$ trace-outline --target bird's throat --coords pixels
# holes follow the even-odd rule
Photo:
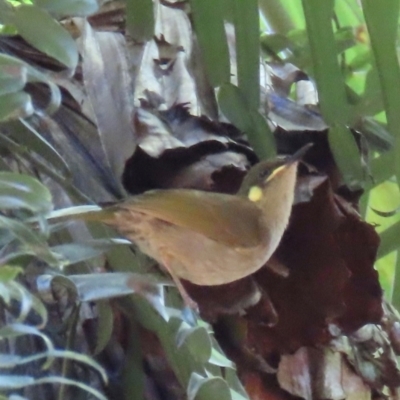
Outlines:
[[[269,182],[267,186],[263,189],[263,194],[255,204],[261,208],[263,221],[261,222],[262,228],[268,230],[270,243],[269,242],[270,254],[272,255],[279,243],[288,224],[294,199],[294,194],[297,172],[297,162],[281,172],[282,176],[277,177]]]

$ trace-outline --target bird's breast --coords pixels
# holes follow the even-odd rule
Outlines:
[[[264,265],[271,255],[265,241],[258,246],[252,247],[231,247],[210,239],[203,235],[185,228],[172,224],[136,211],[128,210],[120,210],[114,217],[114,222],[108,224],[117,227],[120,232],[130,240],[138,245],[141,250],[161,264],[168,262],[168,266],[178,277],[199,285],[211,286],[229,283],[250,275]]]

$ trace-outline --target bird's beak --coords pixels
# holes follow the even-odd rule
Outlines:
[[[276,177],[289,169],[294,166],[297,167],[297,163],[302,159],[305,154],[313,145],[313,143],[309,143],[304,146],[298,150],[292,155],[288,157],[284,160],[284,164],[273,171],[266,181],[266,183],[267,183],[272,180]]]
[[[302,147],[298,150],[292,155],[288,157],[285,161],[285,166],[298,162],[302,159],[305,154],[313,145],[313,143],[309,143]]]

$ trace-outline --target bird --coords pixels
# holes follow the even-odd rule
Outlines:
[[[138,246],[140,250],[155,260],[167,270],[181,294],[186,305],[193,309],[198,305],[192,300],[182,284],[181,278],[197,285],[210,286],[226,284],[251,275],[266,264],[277,248],[288,224],[293,204],[299,161],[313,144],[307,144],[293,155],[262,161],[252,167],[246,175],[237,194],[225,194],[189,189],[167,189],[151,190],[139,195],[135,195],[98,211],[92,211],[81,219],[100,221],[113,228]]]

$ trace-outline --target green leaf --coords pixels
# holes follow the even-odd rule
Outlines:
[[[249,398],[248,396],[244,396],[244,395],[233,390],[230,390],[230,395],[231,393],[232,400],[248,400]]]
[[[270,128],[266,119],[262,114],[255,110],[250,110],[250,115],[252,119],[252,129],[246,132],[250,143],[258,156],[261,160],[276,157],[276,146],[273,132]]]
[[[4,171],[0,171],[0,209],[26,209],[36,214],[45,214],[50,212],[53,207],[51,194],[47,187],[45,186],[37,180],[27,175]]]
[[[0,24],[6,25],[11,23],[13,15],[14,15],[14,11],[9,1],[5,0],[0,0]]]
[[[199,327],[199,326],[192,328],[187,323],[183,322],[180,326],[176,335],[176,339],[177,347],[179,348],[184,345],[188,348],[189,351],[196,361],[200,362],[201,364],[205,364],[210,359],[212,350],[212,345],[209,333],[207,331],[204,327]]]
[[[0,329],[0,338],[13,338],[25,335],[31,335],[40,337],[43,341],[46,347],[48,352],[54,352],[55,350],[52,342],[47,336],[42,333],[36,328],[28,325],[20,324],[10,324],[1,328]]]
[[[29,227],[20,221],[11,219],[11,218],[0,216],[0,228],[9,230],[16,238],[22,242],[30,247],[37,248],[42,247],[47,245],[46,241],[33,230]]]
[[[394,147],[394,137],[390,134],[386,128],[386,126],[378,122],[372,118],[365,117],[360,120],[361,121],[353,127],[362,133],[366,139],[369,145],[374,149],[380,152],[389,151]]]
[[[126,0],[126,22],[128,31],[135,41],[140,42],[148,41],[153,38],[154,34],[155,21],[154,17],[153,0]]]
[[[76,243],[71,243],[54,246],[51,249],[53,252],[63,257],[63,266],[69,265],[88,260],[92,258],[100,256],[108,251],[113,247],[117,245],[129,245],[132,243],[130,241],[122,239],[97,239],[99,240],[94,240]]]
[[[4,283],[7,282],[14,280],[23,270],[21,267],[17,267],[13,266],[4,265],[0,267],[0,282]]]
[[[271,54],[276,55],[280,52],[284,50],[293,48],[294,44],[284,35],[276,33],[269,33],[261,35],[261,45],[263,50],[268,54],[273,53]]]
[[[238,86],[250,107],[258,109],[260,98],[260,56],[259,21],[258,0],[233,0],[234,19],[236,47],[237,69]]]
[[[358,188],[363,187],[365,179],[365,174],[362,168],[361,157],[357,144],[353,135],[349,129],[342,125],[335,125],[329,129],[328,138],[330,148],[334,156],[336,162],[342,174],[344,181],[352,188]]]
[[[375,209],[371,207],[371,210],[375,213],[381,217],[386,218],[390,218],[394,216],[399,213],[400,209],[400,208],[395,209],[390,211],[382,211]]]
[[[89,301],[105,299],[113,297],[118,297],[124,295],[146,290],[152,293],[158,294],[158,282],[149,275],[144,275],[132,273],[108,273],[71,275],[67,278],[74,283],[81,301]]]
[[[346,184],[359,187],[363,183],[364,175],[357,145],[353,136],[347,127],[351,121],[351,110],[347,100],[345,84],[339,65],[336,52],[331,51],[336,47],[332,26],[334,0],[322,2],[318,0],[302,0],[307,26],[307,31],[309,40],[314,72],[320,101],[320,107],[323,118],[330,128],[328,139],[332,151]]]
[[[108,381],[107,375],[104,369],[98,363],[88,356],[86,355],[71,351],[65,350],[52,350],[28,356],[21,356],[13,354],[0,354],[0,368],[12,368],[46,358],[59,358],[71,360],[84,364],[92,368],[98,372],[105,383]]]
[[[13,322],[19,323],[23,323],[30,312],[34,310],[40,318],[40,322],[35,320],[35,324],[38,329],[43,328],[47,322],[47,311],[42,302],[27,290],[24,286],[13,280],[9,280],[4,282],[0,282],[0,295],[6,304],[11,305],[11,300],[16,301],[19,305],[19,315]],[[6,265],[0,268],[1,272],[6,267]],[[14,269],[22,269],[18,267]],[[12,267],[8,267],[10,270]]]
[[[4,124],[10,137],[18,141],[21,145],[25,146],[31,151],[33,151],[44,159],[49,162],[63,174],[66,176],[70,176],[70,169],[57,150],[40,134],[36,130],[28,121],[20,119],[19,121],[11,121]]]
[[[400,222],[397,222],[385,230],[380,234],[381,242],[379,247],[378,252],[377,258],[380,258],[390,253],[391,252],[400,248]]]
[[[400,4],[398,0],[381,0],[378,5],[374,0],[362,0],[363,10],[370,38],[372,49],[378,70],[378,72],[389,131],[396,138],[395,147],[396,156],[400,154],[400,114],[398,111],[400,108],[400,94],[398,88],[400,85],[400,70],[397,53],[397,41],[398,23]],[[394,171],[399,184],[400,182],[400,157],[394,157]]]
[[[26,288],[17,282],[10,282],[9,286],[17,287],[19,290],[19,295],[16,296],[11,290],[11,296],[17,300],[20,304],[20,314],[18,319],[14,322],[23,323],[30,312],[33,311],[41,318],[36,320],[35,319],[35,324],[31,323],[31,327],[33,325],[39,329],[43,329],[46,325],[48,320],[48,315],[47,310],[42,301],[33,294],[29,292]]]
[[[67,16],[79,17],[83,17],[88,16],[95,13],[99,8],[98,2],[95,0],[33,0],[33,4],[41,8],[46,10],[59,18]]]
[[[357,71],[362,72],[371,64],[372,59],[372,55],[370,49],[365,46],[361,46],[358,50],[356,54],[352,60],[350,60],[347,66],[350,71],[355,72]]]
[[[33,376],[25,375],[0,375],[0,389],[6,390],[19,389],[24,389],[28,386],[47,384],[69,385],[80,388],[82,390],[87,392],[96,398],[100,400],[108,400],[105,396],[97,390],[92,388],[85,384],[75,380],[66,378],[59,376],[50,376],[43,378],[34,378]]]
[[[12,233],[18,241],[22,242],[22,247],[7,255],[3,260],[8,261],[22,255],[32,255],[39,258],[53,266],[59,266],[59,261],[50,250],[47,243],[43,237],[22,222],[5,217],[0,216],[0,228],[5,229]]]
[[[230,360],[222,353],[214,348],[212,348],[211,355],[210,359],[208,360],[210,364],[216,365],[221,367],[230,368],[235,368],[235,364]]]
[[[231,390],[232,400],[244,400],[242,399],[250,400],[243,385],[240,380],[234,369],[230,368],[225,368],[225,372],[224,376]]]
[[[166,321],[169,317],[165,307],[162,286],[165,282],[160,283],[160,281],[150,275],[132,273],[116,272],[112,273],[86,274],[63,276],[55,276],[43,275],[39,277],[41,291],[44,291],[53,284],[58,284],[68,288],[74,291],[80,301],[94,301],[124,296],[131,294],[136,294],[146,299],[151,305]]]
[[[78,53],[76,44],[68,32],[44,10],[32,5],[22,5],[16,9],[13,22],[17,28],[20,35],[30,44],[49,56],[54,58],[72,70],[76,68],[78,61]]]
[[[219,0],[189,0],[191,7],[195,30],[198,39],[206,69],[207,75],[212,86],[217,87],[222,84],[230,81],[230,63],[228,46],[225,32],[223,14],[224,16],[223,1]]]
[[[21,65],[14,66],[4,66],[0,68],[0,96],[11,93],[21,91],[24,87],[26,83],[27,79],[27,70],[25,66]]]
[[[11,375],[7,374],[9,375],[0,375],[0,388],[4,390],[5,389],[12,389],[23,388],[29,385],[30,385],[34,384],[35,380],[34,378],[30,376],[18,375]]]
[[[93,212],[99,212],[103,209],[98,206],[85,205],[83,206],[74,206],[61,209],[55,210],[48,214],[47,217],[49,220],[66,219],[71,219],[75,217],[79,219],[80,214],[85,215]]]
[[[4,54],[0,54],[0,70],[7,70],[15,68],[25,68],[27,72],[27,78],[28,82],[40,82],[44,83],[49,86],[50,95],[50,99],[49,104],[45,106],[45,111],[50,114],[56,110],[59,106],[61,102],[61,95],[60,90],[57,85],[50,80],[49,77],[39,71],[28,64],[17,58]]]
[[[336,52],[331,50],[336,48],[332,24],[334,0],[322,2],[318,0],[303,0],[302,2],[307,24],[307,31],[313,64],[313,69],[317,85],[320,102],[320,106],[322,114],[326,123],[331,126],[338,124],[348,125],[350,112],[347,102],[344,80],[340,70]]]
[[[369,189],[372,187],[376,186],[385,181],[389,179],[394,175],[393,164],[394,163],[393,156],[394,151],[392,150],[389,152],[383,154],[378,157],[374,158],[370,163],[370,170],[373,177],[373,181],[368,183],[365,189]]]
[[[206,400],[218,398],[218,400],[232,400],[229,388],[225,380],[220,377],[211,377],[205,378],[197,373],[193,372],[191,375],[187,390],[188,400]]]
[[[31,96],[25,92],[21,91],[19,92],[5,94],[0,96],[0,121],[21,118],[29,116],[33,114],[34,110],[31,98]]]
[[[218,102],[221,110],[227,119],[231,121],[234,125],[247,134],[250,142],[260,159],[264,159],[272,157],[276,154],[274,137],[265,118],[254,108],[249,107],[239,88],[233,84],[227,83],[221,86],[218,95]]]
[[[382,111],[384,107],[382,97],[382,95],[379,78],[379,74],[377,68],[373,68],[368,71],[366,78],[365,84],[365,88],[360,102],[356,106],[354,112],[355,116],[358,117],[361,115],[374,115]]]
[[[98,315],[98,319],[96,333],[96,344],[95,348],[93,352],[96,355],[100,353],[106,346],[110,340],[112,336],[114,325],[114,314],[109,301],[104,300],[102,301],[97,301],[96,306]]]
[[[259,3],[260,9],[264,17],[267,21],[269,27],[275,32],[283,34],[287,34],[291,30],[295,28],[296,24],[296,19],[301,18],[301,9],[300,11],[297,3],[292,0],[288,2],[280,0],[260,0]]]
[[[252,127],[252,119],[250,113],[249,108],[246,101],[239,88],[231,83],[224,83],[221,87],[218,93],[218,102],[222,112],[227,119],[231,122],[239,129],[244,132],[248,132]]]

